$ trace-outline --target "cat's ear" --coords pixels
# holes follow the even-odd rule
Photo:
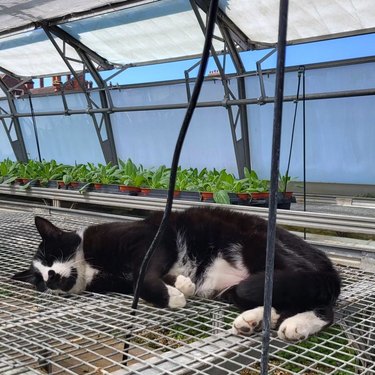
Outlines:
[[[62,230],[58,228],[49,221],[48,220],[38,216],[36,216],[35,219],[35,224],[38,231],[42,238],[55,238],[62,234],[63,232]]]
[[[30,268],[23,271],[21,271],[15,274],[10,278],[14,280],[15,280],[29,283],[34,284],[35,278],[34,272],[33,272]]]

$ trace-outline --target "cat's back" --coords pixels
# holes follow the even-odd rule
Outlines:
[[[244,213],[240,213],[229,209],[205,207],[193,207],[177,214],[174,220],[179,227],[183,226],[187,227],[213,229],[214,228],[219,231],[233,231],[239,234],[252,232],[262,230],[262,231],[267,230],[267,222],[263,219],[257,216]]]

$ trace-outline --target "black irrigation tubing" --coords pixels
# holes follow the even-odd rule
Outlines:
[[[140,290],[142,285],[149,261],[152,255],[157,247],[166,228],[172,208],[177,169],[180,155],[182,147],[194,110],[196,106],[203,82],[211,47],[218,6],[218,0],[211,0],[208,12],[208,18],[204,46],[200,65],[196,81],[180,131],[176,144],[172,161],[170,178],[169,183],[168,195],[163,217],[157,232],[143,260],[138,277],[135,288],[132,307],[134,315],[137,308],[140,295]]]
[[[279,11],[279,26],[278,31],[277,54],[276,82],[273,127],[272,153],[271,164],[271,178],[270,199],[268,217],[267,242],[265,272],[264,305],[262,346],[261,367],[261,374],[266,375],[268,372],[269,346],[270,342],[270,329],[272,302],[273,281],[276,226],[276,216],[278,183],[280,151],[283,99],[284,83],[285,61],[288,8],[288,0],[281,0]]]
[[[29,92],[28,96],[30,107],[32,120],[34,133],[37,149],[39,162],[41,162],[42,161],[41,156],[40,146],[38,134],[36,124],[35,115],[31,97],[31,95]]]
[[[289,175],[290,166],[292,153],[294,140],[295,130],[296,121],[298,106],[299,100],[299,96],[301,80],[301,70],[299,70],[298,73],[298,78],[297,91],[296,96],[294,113],[293,120],[291,136],[289,152],[287,167],[285,175],[287,178]],[[287,185],[285,182],[284,193],[286,192]]]

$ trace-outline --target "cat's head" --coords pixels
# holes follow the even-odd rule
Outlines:
[[[16,273],[12,278],[16,280],[31,283],[40,291],[50,290],[68,292],[76,284],[78,273],[79,261],[77,258],[77,250],[81,242],[81,237],[75,232],[63,231],[44,218],[36,216],[35,219],[35,224],[42,240],[29,268],[23,271]]]

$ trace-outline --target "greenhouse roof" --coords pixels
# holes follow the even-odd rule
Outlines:
[[[69,73],[67,61],[61,58],[61,50],[72,68],[78,71],[83,67],[78,50],[84,50],[100,69],[147,64],[184,59],[201,55],[204,38],[203,32],[208,0],[130,0],[124,1],[88,0],[0,0],[0,68],[2,72],[21,77],[35,77]],[[300,43],[344,36],[356,35],[375,31],[375,14],[372,0],[330,0],[290,0],[289,12],[288,44]],[[220,0],[220,10],[215,35],[214,48],[219,52],[224,49],[224,41],[223,32],[228,31],[238,50],[247,50],[274,46],[277,40],[278,0]]]

